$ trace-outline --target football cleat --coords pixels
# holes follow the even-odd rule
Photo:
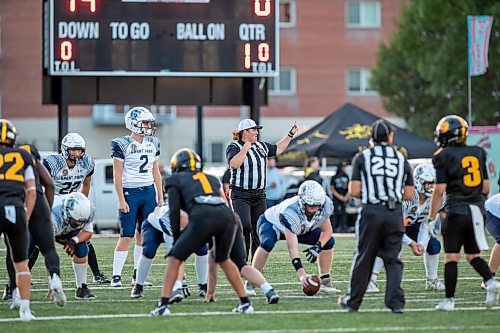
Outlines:
[[[436,310],[447,311],[453,311],[455,306],[454,299],[455,298],[444,298],[435,308]]]
[[[182,289],[177,289],[173,291],[172,295],[169,300],[169,304],[172,304],[180,302],[183,300],[184,296]]]
[[[36,319],[33,315],[30,309],[28,308],[29,309],[24,309],[19,311],[19,316],[21,321],[28,322],[33,320]]]
[[[492,307],[498,302],[500,293],[500,283],[498,282],[493,278],[490,279],[490,280],[486,282],[486,297],[485,304],[487,308],[491,308]]]
[[[376,281],[370,280],[366,290],[366,293],[376,293],[380,292],[380,290]]]
[[[75,299],[94,299],[96,298],[94,294],[92,294],[91,290],[88,288],[86,284],[82,284],[82,287],[77,288],[77,290],[75,295]]]
[[[256,294],[254,286],[251,282],[247,281],[245,283],[245,287],[247,295],[248,296],[256,296]]]
[[[198,284],[198,295],[199,297],[203,297],[203,299],[206,295],[207,291],[207,285],[206,283],[204,284]]]
[[[187,298],[192,295],[191,294],[189,288],[189,286],[186,280],[182,280],[182,289],[183,297],[185,298]]]
[[[350,296],[349,295],[345,295],[343,296],[339,296],[338,301],[339,306],[343,309],[348,311],[349,312],[356,312],[358,311],[350,307],[347,303],[347,302],[350,298]]]
[[[66,304],[67,300],[65,293],[64,293],[60,277],[55,273],[54,272],[51,279],[50,277],[50,283],[49,281],[51,295],[53,300],[59,307],[63,307]]]
[[[441,291],[445,290],[445,286],[443,283],[442,284],[438,278],[434,279],[427,279],[426,284],[426,290],[435,291]]]
[[[168,304],[163,304],[163,305],[159,302],[151,312],[150,310],[150,315],[153,316],[166,316],[171,314]]]
[[[266,296],[266,304],[277,304],[279,301],[279,296],[277,292],[273,288],[267,292],[265,296]]]
[[[137,269],[134,269],[132,278],[131,282],[131,286],[135,286],[137,284],[136,277]],[[153,284],[147,281],[144,281],[143,286],[152,286]]]
[[[3,292],[3,300],[8,300],[12,299],[12,291],[9,285],[7,283]]]
[[[118,275],[114,275],[112,278],[110,286],[113,287],[121,287],[122,285],[121,278],[122,277]]]
[[[108,278],[102,273],[99,273],[94,276],[93,280],[95,283],[106,284],[111,282],[112,281]]]
[[[143,297],[143,286],[139,284],[136,284],[132,289],[131,294],[131,298],[136,299]]]
[[[237,307],[232,310],[232,312],[236,313],[245,314],[250,314],[254,313],[254,309],[251,303],[249,302],[247,303],[240,303]]]
[[[13,290],[12,295],[11,303],[10,308],[11,309],[19,309],[20,305],[20,297],[19,290],[17,287]]]
[[[326,293],[339,293],[340,291],[332,286],[330,278],[323,278],[322,280],[321,278],[321,283],[320,287],[319,292]]]

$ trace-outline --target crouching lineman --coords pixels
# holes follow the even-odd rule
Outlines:
[[[72,257],[77,290],[76,289],[75,299],[93,299],[95,297],[87,286],[87,268],[89,248],[87,242],[91,239],[93,231],[93,223],[95,216],[95,210],[86,196],[79,192],[73,192],[64,199],[63,203],[53,207],[51,217],[56,241],[64,246],[66,253]]]
[[[172,288],[177,277],[180,265],[201,246],[207,243],[212,239],[215,256],[214,260],[220,265],[240,299],[240,303],[233,311],[239,313],[253,313],[253,307],[246,294],[245,289],[236,266],[228,257],[234,240],[237,226],[233,213],[226,203],[219,180],[215,177],[201,172],[201,159],[195,152],[186,148],[177,151],[172,157],[171,162],[172,176],[166,180],[166,187],[170,211],[170,220],[174,241],[174,246],[170,252],[162,289],[162,296],[155,308],[150,312],[152,316],[170,315],[169,300],[172,295]],[[189,214],[190,222],[184,231],[180,234],[180,212],[181,208]]]
[[[424,256],[424,263],[427,277],[425,289],[435,291],[441,291],[445,289],[444,284],[439,280],[438,275],[439,254],[441,249],[441,244],[437,238],[432,236],[433,231],[429,229],[428,223],[424,223],[429,213],[430,201],[435,184],[436,179],[435,170],[432,164],[428,163],[424,163],[417,166],[413,173],[415,188],[414,196],[413,200],[407,200],[403,201],[403,214],[405,218],[405,233],[403,236],[403,244],[411,247],[412,251],[415,255],[422,255],[423,249],[425,249]],[[376,281],[379,273],[383,265],[383,260],[377,256],[374,266],[371,278],[367,289],[367,293],[379,291]]]
[[[135,284],[131,292],[131,298],[141,298],[146,279],[151,269],[152,261],[156,254],[158,248],[163,241],[165,243],[168,253],[172,247],[173,241],[169,215],[169,208],[168,204],[164,204],[155,208],[155,209],[142,224],[141,232],[143,245],[142,246],[142,254],[139,260]],[[205,243],[196,253],[196,260],[199,262],[205,261],[205,265],[197,265],[196,272],[198,279],[198,293],[200,297],[205,297],[207,281],[208,267],[208,247]],[[173,295],[170,299],[170,303],[180,302],[184,296],[189,296],[183,290],[182,278],[178,278],[173,287]],[[180,211],[180,225],[181,229],[185,229],[188,222],[188,216],[184,211]],[[179,276],[184,275],[180,271]]]
[[[260,245],[254,255],[253,266],[262,271],[270,253],[278,240],[286,239],[290,258],[303,286],[309,285],[309,277],[302,265],[298,250],[298,243],[313,245],[304,251],[309,262],[314,263],[319,259],[318,264],[321,281],[320,292],[329,293],[336,293],[340,291],[331,285],[330,273],[333,257],[333,249],[335,242],[332,232],[332,227],[329,219],[333,212],[333,203],[327,196],[322,186],[315,181],[305,181],[299,188],[298,195],[283,201],[278,205],[268,209],[260,217],[258,221],[258,230],[260,241]]]
[[[36,199],[36,190],[32,159],[26,151],[19,148],[14,148],[17,132],[11,122],[5,119],[0,119],[0,158],[1,162],[0,167],[0,209],[0,235],[4,232],[7,246],[9,247],[16,274],[16,281],[19,289],[20,301],[19,315],[22,321],[30,321],[34,319],[30,309],[31,274],[28,267],[28,229],[27,222],[31,216]]]

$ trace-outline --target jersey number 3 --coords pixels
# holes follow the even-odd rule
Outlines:
[[[480,166],[479,162],[477,158],[473,156],[465,156],[461,162],[462,168],[465,169],[467,173],[463,177],[463,182],[465,186],[470,187],[474,187],[480,185],[482,179],[481,178]]]
[[[8,167],[5,173],[0,173],[0,180],[4,180],[17,181],[24,182],[24,175],[17,173],[24,167],[24,161],[20,153],[16,152],[11,152],[4,155],[0,155],[0,168],[6,163],[15,162]]]

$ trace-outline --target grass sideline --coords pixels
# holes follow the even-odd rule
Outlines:
[[[42,256],[33,269],[32,309],[39,320],[29,323],[18,322],[18,312],[9,309],[9,302],[0,301],[0,332],[56,332],[83,331],[104,333],[111,332],[295,332],[458,332],[477,330],[484,332],[500,332],[499,305],[490,310],[485,310],[484,303],[485,292],[480,287],[481,280],[468,264],[462,262],[459,266],[459,279],[456,296],[456,311],[449,313],[439,312],[432,310],[445,293],[425,291],[425,271],[421,257],[414,257],[409,249],[405,249],[403,257],[405,269],[403,286],[406,294],[406,313],[402,315],[392,314],[384,305],[385,276],[383,270],[379,279],[382,292],[366,296],[359,313],[346,313],[337,306],[338,295],[320,295],[309,297],[303,296],[299,283],[289,259],[285,242],[278,242],[263,273],[280,294],[280,302],[275,305],[266,305],[264,295],[257,289],[257,296],[252,299],[257,314],[252,315],[237,315],[230,312],[237,304],[236,296],[220,271],[216,303],[206,304],[196,294],[196,281],[192,257],[188,261],[187,270],[192,296],[182,302],[171,307],[172,316],[159,318],[147,316],[159,297],[165,261],[161,253],[155,258],[149,280],[155,285],[145,288],[145,297],[139,300],[131,300],[129,283],[132,272],[132,248],[123,273],[124,287],[117,288],[91,283],[91,272],[89,268],[89,286],[97,297],[94,301],[74,300],[74,276],[70,259],[57,244],[61,260],[62,277],[69,304],[61,309],[45,299],[47,282]],[[347,288],[350,268],[355,242],[353,238],[337,237],[332,275],[335,286],[345,292]],[[100,237],[93,240],[102,271],[110,277],[116,239]],[[303,260],[308,273],[317,273],[316,266]],[[5,261],[5,245],[0,241],[0,263]],[[0,272],[0,281],[2,288],[7,280],[5,267]],[[443,266],[441,261],[439,273],[442,278]]]

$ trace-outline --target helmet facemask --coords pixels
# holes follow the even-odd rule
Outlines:
[[[320,184],[315,181],[309,180],[311,181],[305,181],[299,188],[298,194],[299,196],[299,207],[310,222],[314,215],[320,212],[326,200],[326,194],[323,188]],[[308,208],[312,206],[316,208]]]
[[[86,151],[86,144],[84,139],[77,133],[68,133],[63,139],[61,145],[61,150],[63,157],[67,160],[71,161],[72,163],[77,164],[82,161]],[[75,153],[76,151],[80,151],[80,154]]]
[[[156,129],[155,124],[155,120],[153,115],[147,108],[141,107],[134,107],[128,111],[125,117],[125,121],[126,127],[134,133],[140,135],[146,135],[150,136],[154,135]]]
[[[418,193],[423,195],[429,199],[432,195],[434,188],[432,185],[436,183],[436,179],[435,170],[433,166],[429,163],[425,163],[417,166],[414,171],[414,178],[415,188]]]

